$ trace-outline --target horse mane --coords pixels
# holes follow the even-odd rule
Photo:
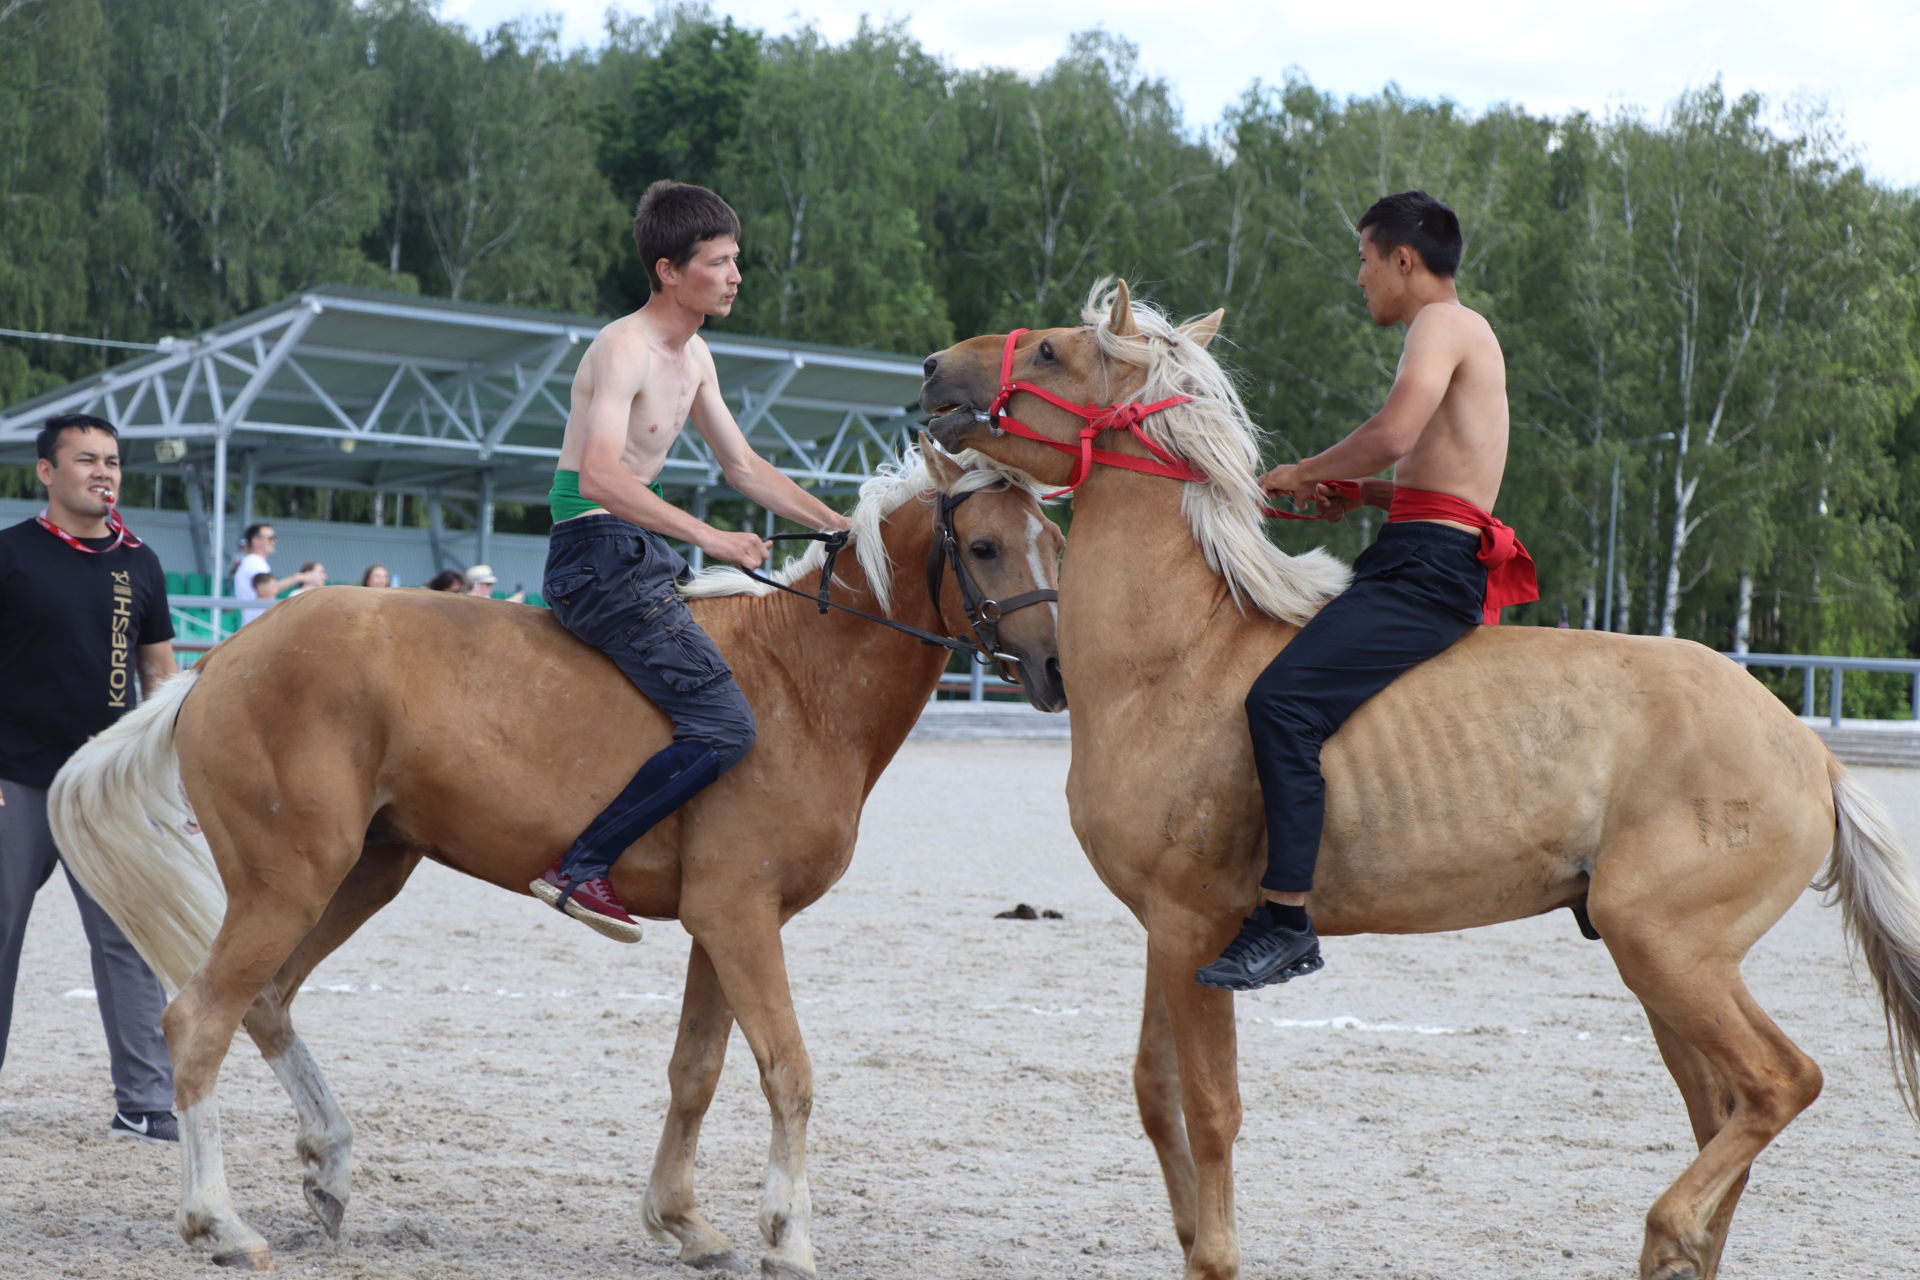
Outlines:
[[[1256,484],[1263,433],[1250,419],[1231,376],[1207,350],[1153,305],[1135,299],[1130,307],[1136,335],[1118,336],[1109,327],[1116,295],[1110,278],[1095,283],[1083,309],[1083,320],[1094,328],[1101,353],[1114,361],[1146,370],[1137,398],[1149,403],[1178,393],[1193,400],[1144,418],[1141,429],[1154,443],[1185,460],[1211,479],[1183,483],[1182,509],[1209,566],[1223,577],[1237,605],[1301,625],[1351,582],[1350,567],[1320,547],[1297,556],[1284,552],[1267,538],[1259,510],[1266,497]]]
[[[862,483],[853,513],[850,545],[882,613],[890,607],[892,565],[881,536],[882,525],[911,499],[937,491],[952,495],[1008,485],[1024,488],[1038,497],[1041,488],[1024,475],[968,449],[952,457],[963,468],[951,485],[941,485],[917,447],[908,445],[898,459],[883,462],[872,477]],[[695,598],[773,594],[777,588],[748,577],[735,566],[723,565],[706,568],[679,587],[682,597]],[[814,541],[767,576],[788,587],[822,568],[825,558],[825,546]]]

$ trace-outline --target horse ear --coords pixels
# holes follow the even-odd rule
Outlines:
[[[1217,334],[1224,317],[1224,308],[1220,308],[1207,315],[1199,318],[1179,327],[1179,331],[1204,349]]]
[[[965,470],[942,450],[924,431],[919,433],[920,453],[930,476],[943,492],[949,492]]]
[[[1137,335],[1138,331],[1131,309],[1130,291],[1125,280],[1120,278],[1116,283],[1107,323],[1108,332],[1117,337],[1128,337]]]

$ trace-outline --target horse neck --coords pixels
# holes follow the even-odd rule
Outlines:
[[[1224,578],[1209,565],[1181,506],[1183,485],[1171,479],[1098,466],[1074,497],[1074,518],[1060,572],[1062,653],[1072,682],[1105,682],[1107,664],[1117,664],[1133,687],[1167,665],[1192,662],[1198,642],[1221,637],[1218,622],[1239,623],[1244,617]],[[1277,629],[1286,624],[1259,619]]]
[[[882,765],[905,739],[937,684],[949,651],[836,608],[821,616],[813,602],[780,591],[756,601],[768,614],[755,622],[752,634],[769,648],[763,659],[789,669],[797,678],[786,683],[806,705],[797,709],[820,733],[836,743],[871,745]],[[932,542],[932,508],[917,497],[908,499],[880,528],[893,571],[890,607],[883,611],[854,552],[843,550],[836,563],[832,602],[938,634],[942,627],[922,583],[922,570]],[[817,596],[822,574],[814,571],[791,586]]]

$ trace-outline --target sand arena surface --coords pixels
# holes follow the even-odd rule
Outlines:
[[[1172,1280],[1182,1269],[1160,1178],[1131,1097],[1144,935],[1093,876],[1067,826],[1064,743],[914,743],[905,748],[869,804],[858,854],[843,884],[785,930],[791,974],[817,1077],[810,1164],[820,1274],[835,1280],[1006,1277]],[[1239,1000],[1244,1125],[1237,1153],[1243,1275],[1250,1278],[1632,1277],[1646,1208],[1692,1157],[1690,1130],[1640,1014],[1606,959],[1565,914],[1460,935],[1332,940],[1324,973]],[[237,1208],[269,1240],[286,1275],[394,1280],[689,1276],[640,1226],[638,1207],[661,1121],[686,945],[677,925],[655,925],[638,947],[614,945],[534,904],[428,865],[404,895],[317,972],[295,1018],[356,1127],[357,1167],[342,1245],[328,1243],[302,1203],[290,1105],[243,1034],[222,1073],[227,1163]],[[1762,1158],[1734,1224],[1725,1276],[1920,1276],[1920,1129],[1901,1109],[1888,1067],[1877,1000],[1850,972],[1838,915],[1808,894],[1753,952],[1746,973],[1759,1000],[1826,1070],[1827,1092]],[[173,1230],[179,1161],[173,1149],[107,1137],[112,1098],[84,943],[67,889],[43,892],[29,936],[0,1099],[0,1266],[16,1277],[205,1277],[213,1270]],[[708,1216],[751,1255],[768,1124],[751,1057],[737,1033],[704,1135],[698,1186]],[[1920,771],[1859,770],[1920,849]],[[1063,921],[995,921],[1016,900],[1064,911]]]

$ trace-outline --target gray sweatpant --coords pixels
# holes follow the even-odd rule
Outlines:
[[[169,1057],[160,1021],[166,1000],[159,982],[107,913],[66,873],[90,946],[95,987],[108,1045],[117,1108],[127,1113],[171,1110],[174,1093]],[[4,1062],[24,933],[36,894],[50,877],[59,859],[47,820],[47,791],[0,778],[0,938],[0,1065]]]

